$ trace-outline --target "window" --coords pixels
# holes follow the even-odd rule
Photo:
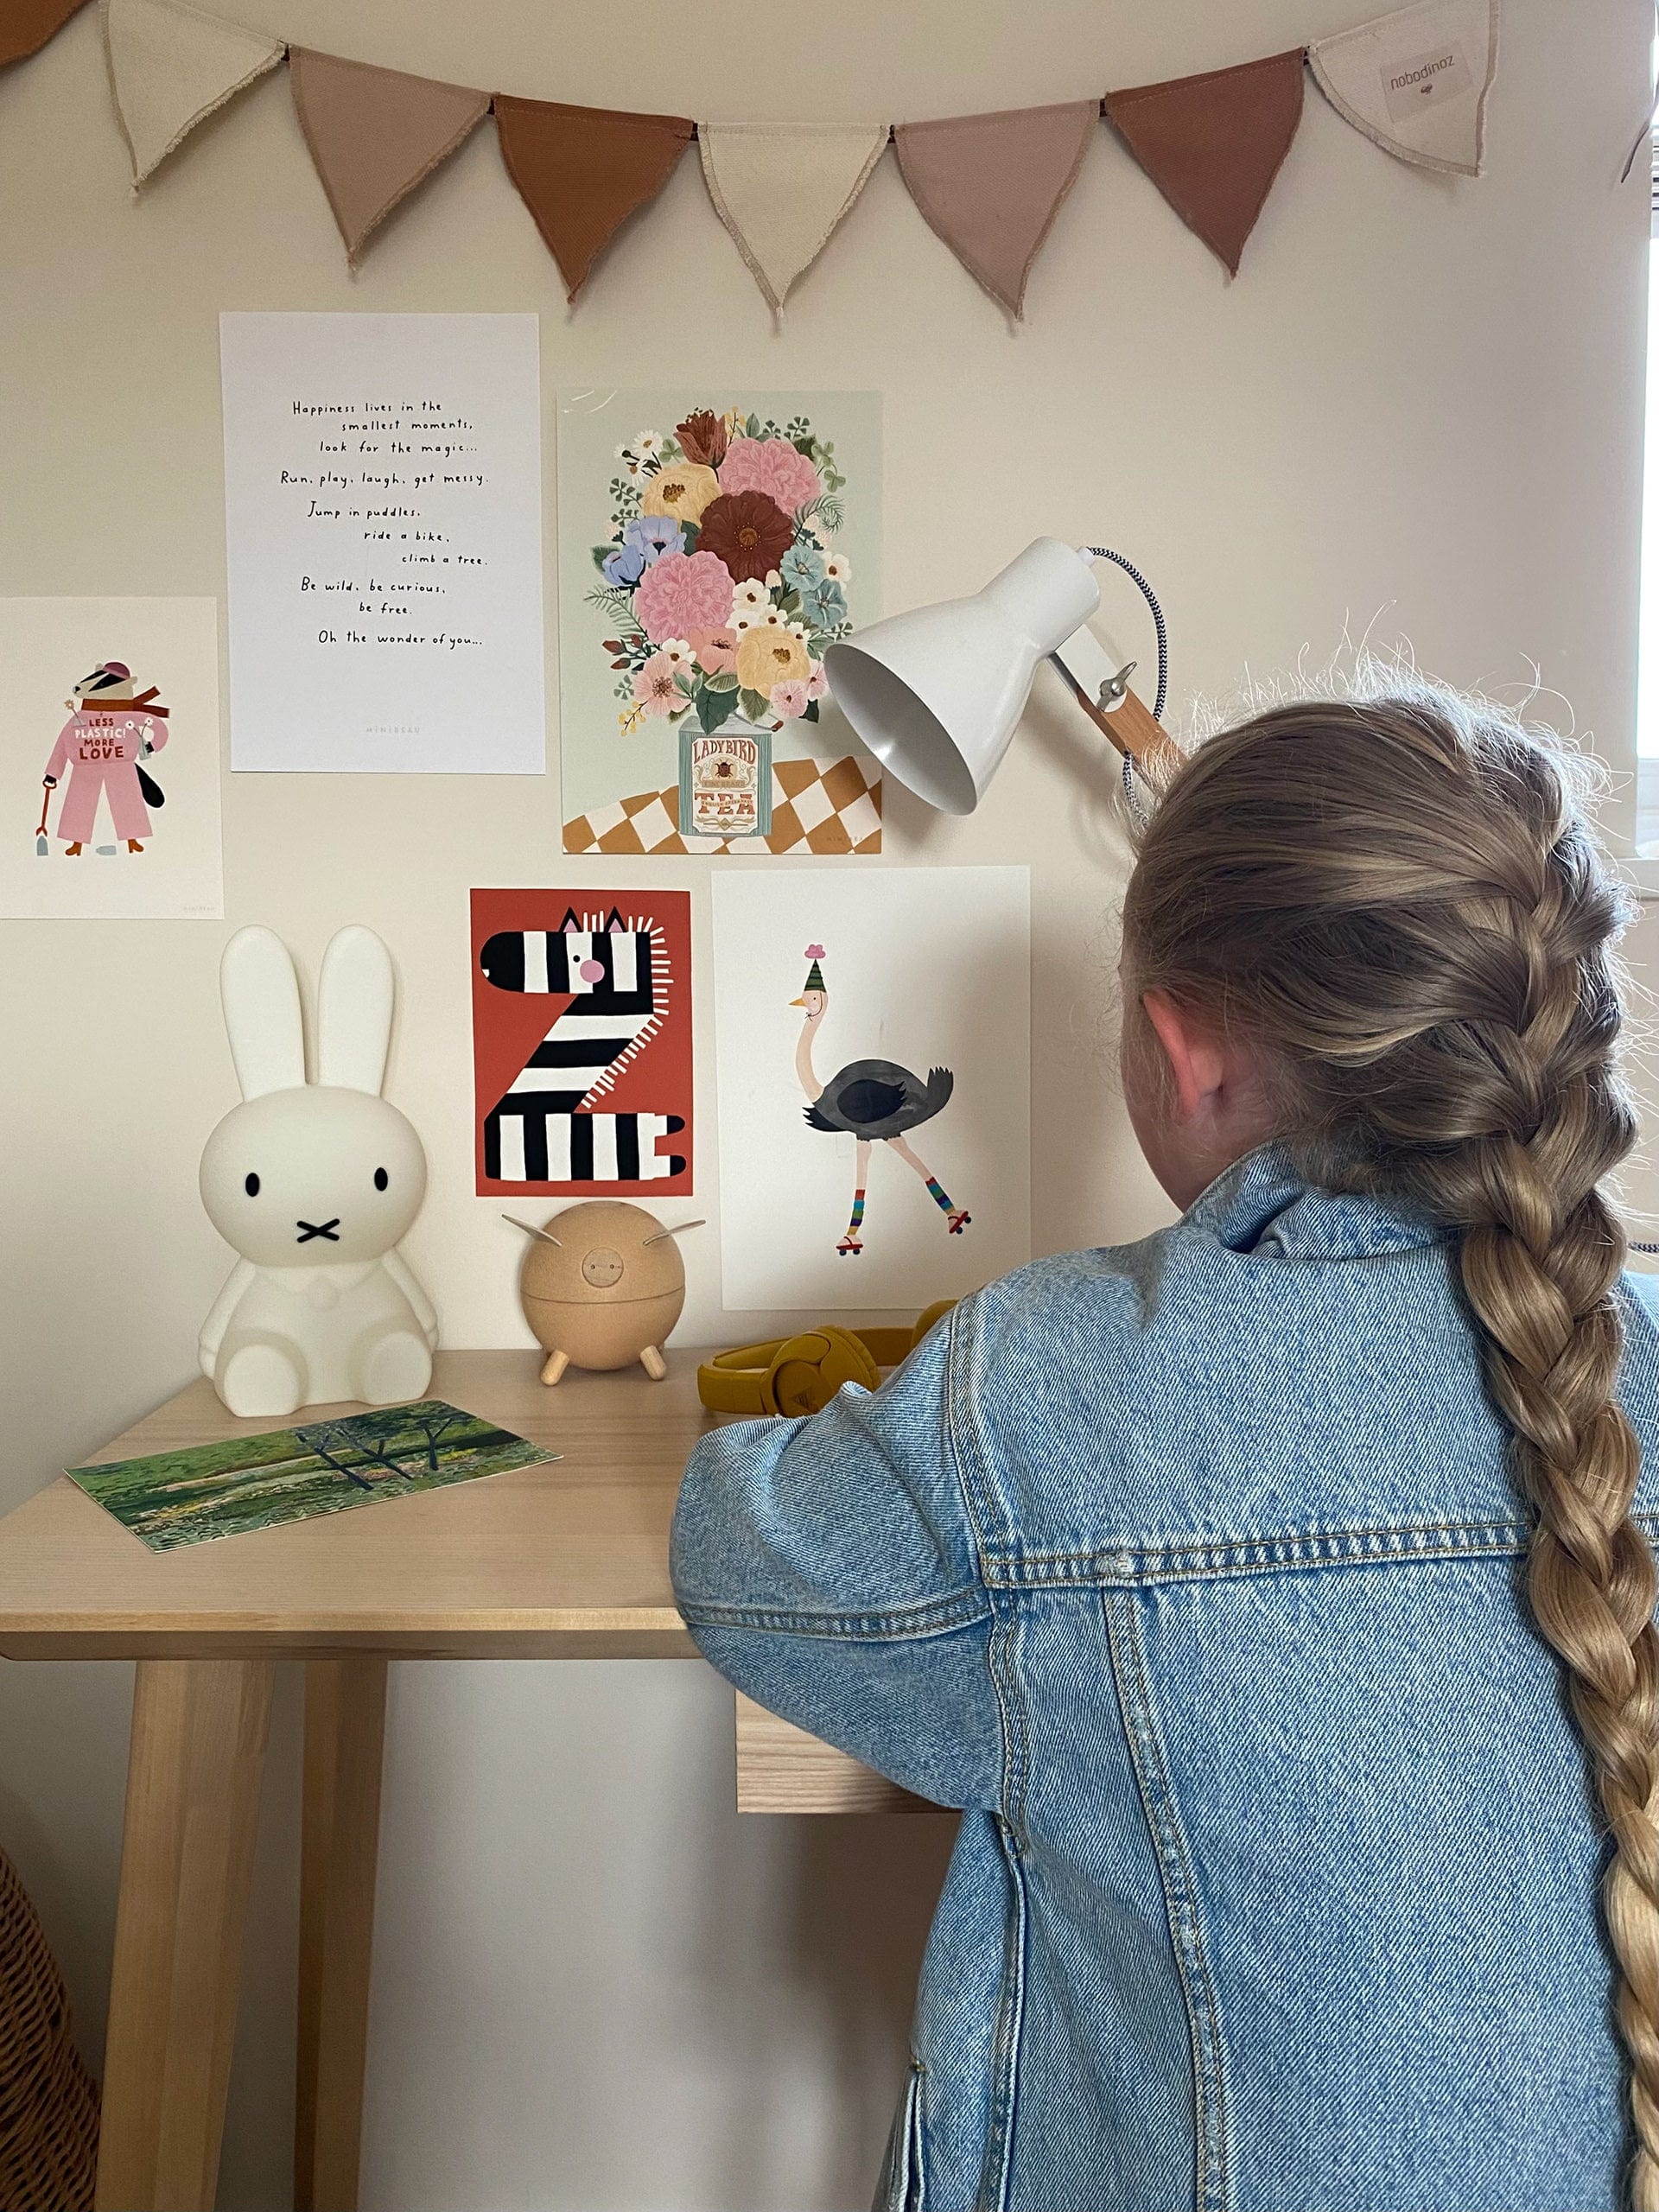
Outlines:
[[[1637,844],[1646,853],[1659,846],[1659,134],[1653,138],[1653,173],[1649,276],[1649,316],[1645,416],[1646,426],[1643,514],[1637,725],[1638,798]]]

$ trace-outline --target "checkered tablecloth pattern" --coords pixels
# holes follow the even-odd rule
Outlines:
[[[831,760],[801,759],[776,761],[772,768],[772,828],[765,839],[683,836],[677,829],[678,787],[639,794],[564,823],[563,842],[566,853],[681,855],[768,850],[774,853],[822,855],[877,854],[881,845],[881,788],[880,777],[851,755]]]

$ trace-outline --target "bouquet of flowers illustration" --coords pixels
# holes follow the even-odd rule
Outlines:
[[[618,450],[609,540],[592,549],[602,583],[588,594],[614,632],[603,643],[617,676],[620,734],[628,737],[659,716],[677,727],[712,734],[735,716],[770,733],[798,718],[816,722],[826,687],[822,659],[829,645],[849,635],[848,563],[833,542],[842,523],[845,480],[835,468],[834,448],[801,416],[781,426],[751,412],[694,410],[669,434],[646,429]]]

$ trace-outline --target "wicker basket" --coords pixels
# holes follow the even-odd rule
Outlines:
[[[0,2204],[6,2212],[90,2212],[93,2201],[99,2125],[97,2092],[72,2039],[67,1993],[33,1906],[4,1851],[0,1851]]]

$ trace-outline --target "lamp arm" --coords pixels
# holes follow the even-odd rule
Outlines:
[[[1147,763],[1160,753],[1172,749],[1173,741],[1135,693],[1122,682],[1122,672],[1091,631],[1084,626],[1062,643],[1050,657],[1083,710],[1126,760]]]
[[[1122,554],[1105,547],[1090,545],[1079,549],[1084,557],[1106,560],[1121,569],[1140,589],[1150,609],[1154,624],[1157,648],[1157,682],[1155,697],[1151,712],[1153,721],[1160,723],[1166,699],[1168,656],[1166,627],[1160,603],[1149,583],[1135,565]]]

